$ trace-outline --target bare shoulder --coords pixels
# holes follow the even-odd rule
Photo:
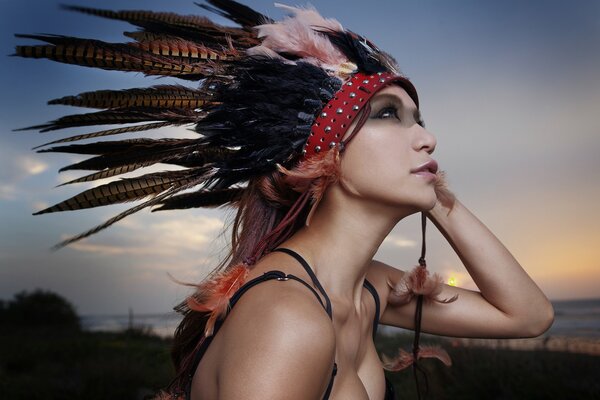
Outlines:
[[[322,395],[328,384],[335,356],[335,335],[332,322],[322,306],[312,292],[299,282],[290,279],[286,281],[269,280],[252,287],[239,300],[229,314],[223,327],[222,346],[224,350],[218,367],[219,398],[272,399],[279,398],[296,399],[317,398]]]

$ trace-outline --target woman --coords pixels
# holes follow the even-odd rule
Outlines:
[[[178,308],[185,316],[175,336],[173,355],[178,375],[162,397],[198,399],[394,399],[393,387],[386,379],[372,340],[378,323],[416,330],[414,350],[384,364],[388,370],[401,370],[427,356],[450,362],[445,351],[418,346],[419,331],[456,337],[533,337],[547,330],[553,319],[553,308],[543,293],[493,234],[447,190],[433,156],[437,141],[421,122],[416,88],[400,72],[395,60],[364,38],[342,28],[337,21],[321,17],[315,10],[286,7],[292,15],[279,23],[236,2],[213,0],[208,8],[242,25],[242,29],[221,27],[206,19],[140,12],[113,12],[68,6],[73,10],[129,21],[145,29],[129,35],[137,42],[124,47],[43,36],[29,36],[53,44],[34,51],[30,46],[17,47],[18,55],[47,58],[108,69],[139,70],[147,74],[176,76],[189,80],[203,79],[198,89],[166,86],[63,98],[58,103],[109,109],[86,118],[64,118],[36,128],[54,129],[98,123],[156,121],[161,122],[63,139],[67,141],[194,122],[201,139],[139,139],[55,147],[49,150],[100,155],[77,166],[100,171],[76,181],[106,178],[159,162],[174,164],[188,169],[150,174],[100,186],[38,213],[90,207],[153,196],[150,200],[61,245],[81,239],[142,208],[160,203],[164,209],[233,205],[238,211],[233,225],[231,251],[212,275]],[[406,272],[372,259],[382,242],[400,220],[419,211],[427,218],[437,226],[458,254],[481,292],[443,285],[439,276],[427,276],[424,242],[418,268]],[[195,193],[178,193],[198,185],[202,188]]]
[[[436,146],[436,139],[413,118],[415,105],[404,89],[398,86],[388,86],[372,98],[370,115],[341,159],[341,176],[339,182],[329,185],[309,224],[301,227],[278,247],[295,251],[306,261],[329,298],[333,312],[333,323],[310,291],[296,280],[265,282],[244,293],[229,313],[227,319],[197,365],[191,385],[191,399],[229,398],[266,399],[321,399],[328,389],[334,361],[338,368],[330,398],[351,399],[382,399],[387,394],[384,376],[372,339],[373,319],[379,318],[381,324],[413,329],[416,299],[401,305],[387,282],[400,283],[405,272],[373,259],[383,240],[401,219],[423,210],[442,232],[460,256],[481,292],[444,285],[439,298],[458,298],[450,304],[428,303],[423,306],[422,330],[427,333],[460,337],[534,337],[547,330],[553,318],[553,311],[548,300],[508,251],[488,229],[457,200],[451,210],[436,198],[437,165],[431,156]],[[273,270],[295,275],[310,284],[311,277],[298,261],[284,252],[274,251],[261,258],[248,273],[247,282]],[[375,303],[372,295],[363,284],[365,280],[371,281],[381,302],[380,316],[375,316]],[[515,282],[509,288],[501,282]]]

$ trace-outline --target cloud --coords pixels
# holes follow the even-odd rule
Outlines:
[[[25,179],[31,176],[40,174],[44,172],[48,169],[48,164],[40,161],[28,155],[15,155],[18,154],[7,149],[3,149],[0,159],[0,199],[5,200],[14,200],[19,197],[20,192],[19,187],[20,183]]]
[[[42,173],[48,169],[48,164],[45,163],[39,160],[35,159],[30,156],[22,156],[17,159],[17,165],[24,171],[29,175],[36,175]]]
[[[9,184],[0,184],[0,199],[3,200],[14,200],[16,197],[17,190],[15,185]]]
[[[155,256],[180,255],[188,250],[195,251],[206,249],[224,227],[224,221],[220,218],[201,215],[191,216],[185,216],[179,215],[176,219],[171,216],[142,215],[137,217],[129,217],[120,224],[117,234],[120,238],[113,244],[91,243],[89,238],[74,243],[68,246],[78,251],[107,254],[108,255],[128,255]],[[63,240],[71,236],[63,235]],[[156,219],[163,219],[160,221],[151,221]]]
[[[36,201],[32,203],[32,208],[37,211],[38,210],[42,210],[48,208],[50,205],[46,202],[40,201]]]
[[[404,248],[407,247],[414,247],[416,246],[416,242],[414,240],[406,239],[403,237],[396,235],[389,235],[384,239],[383,244],[387,244],[392,246]]]

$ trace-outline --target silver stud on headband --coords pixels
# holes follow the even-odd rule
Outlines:
[[[336,143],[337,142],[333,142],[333,141],[329,143],[329,147],[330,149],[334,147],[335,147]]]
[[[351,86],[354,84],[351,82],[347,82],[346,84],[347,86]]]
[[[380,83],[384,83],[385,81],[385,79],[384,78],[380,78],[379,81]]]
[[[358,105],[354,105],[353,108],[354,111],[358,111],[359,110],[359,106]]]
[[[338,108],[336,111],[337,114],[341,114],[343,113],[343,109],[342,108]]]
[[[356,95],[357,94],[353,92],[352,91],[349,95],[350,98],[354,98]]]
[[[327,113],[326,112],[322,112],[321,115],[321,117],[326,117],[327,115]]]
[[[366,78],[365,81],[364,79],[362,83],[364,84],[368,84],[369,82],[368,78],[367,80]]]
[[[324,129],[325,132],[329,132],[331,131],[331,127],[330,126],[326,126]]]
[[[315,148],[315,152],[318,153],[320,152],[321,148],[320,146],[316,146]]]

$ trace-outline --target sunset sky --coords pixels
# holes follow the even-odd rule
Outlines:
[[[311,1],[323,16],[337,18],[344,27],[362,34],[393,55],[418,90],[426,128],[437,136],[438,144],[434,154],[458,198],[496,234],[551,300],[600,297],[600,10],[599,1],[477,1],[473,0],[333,1]],[[194,84],[173,79],[144,78],[141,74],[99,70],[47,61],[9,57],[15,46],[39,42],[14,38],[13,33],[49,33],[79,36],[115,42],[127,40],[121,32],[136,29],[126,23],[60,10],[58,1],[4,0],[0,2],[0,79],[3,90],[0,101],[0,299],[7,299],[20,290],[39,288],[54,290],[74,303],[81,314],[124,314],[130,307],[138,313],[166,312],[186,296],[189,289],[173,282],[167,274],[183,281],[198,281],[216,265],[226,241],[219,235],[232,212],[224,210],[198,210],[152,213],[145,209],[98,234],[54,253],[48,248],[66,237],[80,233],[128,208],[131,204],[36,216],[30,214],[69,197],[93,185],[53,187],[83,174],[70,172],[57,174],[59,168],[84,158],[60,153],[38,154],[30,148],[70,134],[92,132],[95,128],[66,130],[40,134],[35,131],[11,132],[15,129],[37,124],[86,110],[71,107],[46,105],[47,100],[97,89],[119,89],[169,83]],[[413,215],[400,223],[382,245],[376,258],[404,270],[416,265],[419,254],[419,218]],[[477,289],[456,255],[431,223],[428,232],[428,267],[462,287]],[[191,1],[87,1],[76,4],[109,9],[140,9],[209,15]],[[245,2],[261,12],[278,19],[284,14],[268,0]],[[185,128],[156,130],[150,137],[189,136]],[[231,24],[223,19],[210,15],[218,23]]]

